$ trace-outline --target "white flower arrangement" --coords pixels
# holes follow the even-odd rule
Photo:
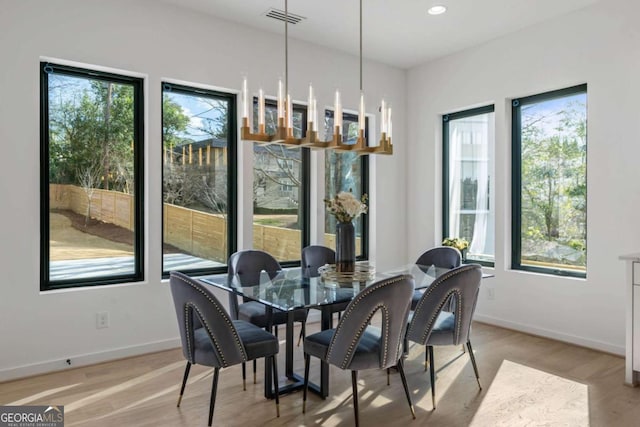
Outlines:
[[[367,207],[366,203],[367,199],[367,195],[365,193],[359,201],[351,192],[340,192],[332,199],[325,199],[324,201],[327,207],[328,212],[336,216],[336,219],[340,222],[351,222],[360,215],[367,212]]]

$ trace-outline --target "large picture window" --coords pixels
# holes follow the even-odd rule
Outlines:
[[[308,148],[291,148],[277,144],[267,145],[254,143],[253,190],[253,248],[270,253],[284,266],[299,265],[302,247],[309,245],[309,218],[310,190],[309,167],[310,157]],[[293,104],[293,119],[294,137],[300,138],[306,130],[306,108]],[[269,100],[265,107],[265,125],[267,134],[275,134],[277,127],[277,104]],[[254,124],[258,124],[256,99],[254,103]]]
[[[565,89],[513,100],[512,105],[513,174],[512,223],[512,268],[553,274],[585,277],[587,264],[587,181],[586,177],[587,155],[587,85],[581,85]]]
[[[235,95],[215,91],[164,83],[162,92],[163,208],[163,276],[168,275],[171,270],[194,273],[213,273],[225,271],[228,257],[236,249],[236,189],[236,118]]]
[[[495,224],[494,169],[495,132],[494,126],[494,105],[443,115],[443,238],[465,238],[470,244],[465,257],[469,261],[491,266],[494,264]]]
[[[325,198],[333,198],[339,191],[352,192],[356,198],[360,199],[363,194],[368,194],[368,156],[360,156],[354,152],[341,152],[334,150],[325,150]],[[356,233],[356,259],[368,259],[368,214],[358,216],[354,222]],[[342,135],[344,143],[355,143],[358,135],[358,115],[343,113],[343,120]],[[325,214],[325,246],[335,249],[335,241],[336,219],[334,215]],[[332,110],[325,110],[324,135],[332,135],[334,127],[334,115]],[[368,137],[368,117],[365,122],[365,136]]]
[[[41,280],[41,290],[57,288],[143,281],[143,146],[143,81],[139,78],[49,63],[41,63]]]

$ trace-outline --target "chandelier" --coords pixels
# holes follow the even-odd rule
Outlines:
[[[334,119],[333,134],[324,140],[319,137],[318,130],[318,115],[317,104],[312,85],[310,85],[307,103],[307,126],[306,133],[300,138],[294,137],[293,128],[293,112],[291,96],[289,92],[288,77],[288,0],[285,0],[285,78],[283,87],[282,79],[278,81],[277,102],[277,117],[276,132],[272,134],[266,134],[265,111],[265,98],[264,91],[260,88],[258,96],[257,132],[253,132],[251,120],[253,103],[250,99],[247,78],[243,78],[242,89],[242,106],[243,110],[241,132],[241,139],[247,141],[268,144],[280,144],[288,146],[301,146],[316,149],[332,149],[340,151],[352,151],[362,155],[371,154],[385,154],[389,155],[393,153],[392,134],[391,107],[386,105],[384,98],[381,102],[380,140],[378,145],[369,146],[365,134],[365,106],[363,85],[362,30],[362,0],[360,0],[360,31],[359,36],[360,96],[358,114],[358,135],[355,143],[345,143],[342,138],[343,124],[342,104],[339,90],[335,92],[334,107]]]

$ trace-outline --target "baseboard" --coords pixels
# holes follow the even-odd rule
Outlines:
[[[13,367],[0,370],[0,383],[16,379],[83,366],[95,364],[133,356],[181,347],[180,339],[176,338],[109,350],[100,352],[77,355],[69,357],[70,364],[64,359],[51,360],[32,364]],[[617,355],[624,356],[626,351],[624,347],[559,332],[501,319],[476,313],[473,320],[480,322],[557,340]],[[312,309],[309,314],[308,323],[320,322],[320,313]]]
[[[613,344],[599,341],[546,329],[492,317],[475,313],[474,320],[479,322],[514,330],[569,343],[584,347],[593,349],[616,355],[625,356],[625,347],[618,346]]]
[[[82,354],[69,357],[69,359],[62,359],[52,360],[26,365],[18,366],[0,370],[0,382],[3,382],[26,377],[68,369],[135,356],[143,354],[166,350],[181,347],[180,338],[176,338],[132,346],[113,349],[101,352]]]

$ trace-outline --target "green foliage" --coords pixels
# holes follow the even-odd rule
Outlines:
[[[545,247],[550,259],[562,252],[561,247],[565,247],[570,250],[586,252],[586,107],[580,103],[567,103],[562,109],[544,116],[541,112],[528,114],[523,106],[522,149],[522,222],[523,258],[543,260],[542,248]],[[585,265],[586,256],[576,256],[574,261],[566,259],[561,261],[574,265]],[[557,122],[555,129],[549,129],[548,122]],[[541,242],[549,242],[553,245],[546,245]]]
[[[189,123],[189,117],[184,112],[182,107],[171,99],[167,94],[163,94],[163,108],[162,113],[163,135],[163,143],[165,148],[172,149],[179,143],[180,139],[179,134],[185,132]]]
[[[49,81],[50,183],[67,183],[80,185],[80,174],[99,165],[101,178],[100,182],[102,188],[126,192],[131,192],[133,176],[134,112],[133,86],[60,75],[51,75]]]

